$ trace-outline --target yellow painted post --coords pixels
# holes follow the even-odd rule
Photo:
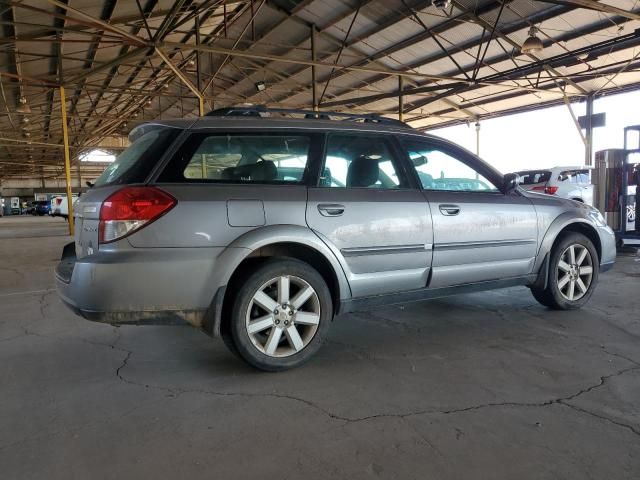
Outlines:
[[[71,181],[70,160],[69,141],[68,136],[66,103],[65,90],[61,85],[59,89],[61,108],[64,151],[64,163],[65,171],[66,189],[68,209],[68,216],[69,232],[71,236],[74,236],[74,218],[72,192]]]

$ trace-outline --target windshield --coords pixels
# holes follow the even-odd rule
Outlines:
[[[167,127],[159,127],[151,130],[139,137],[125,150],[105,170],[95,181],[94,186],[98,187],[108,185],[143,182],[153,167],[177,134],[178,130]]]

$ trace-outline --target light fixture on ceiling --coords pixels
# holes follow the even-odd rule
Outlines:
[[[193,68],[196,64],[195,60],[191,59],[190,58],[187,62],[187,67],[192,68]]]
[[[27,114],[31,113],[31,110],[27,102],[27,99],[23,96],[19,98],[19,104],[16,109],[16,112],[19,113],[23,114]]]
[[[152,100],[150,97],[146,102],[146,106],[151,106],[152,104]]]
[[[522,54],[528,54],[537,53],[543,50],[544,46],[542,40],[536,35],[538,31],[537,27],[532,26],[529,30],[529,36],[522,45],[521,50]]]
[[[451,0],[432,0],[432,5],[436,8],[443,10],[445,10],[449,8],[451,4]]]
[[[265,90],[266,89],[266,85],[264,81],[259,81],[255,83],[255,87],[257,91],[261,92]]]

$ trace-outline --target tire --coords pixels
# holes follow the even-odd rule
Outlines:
[[[333,315],[332,297],[326,283],[320,274],[308,264],[295,259],[283,258],[274,258],[261,264],[249,274],[235,296],[230,323],[231,340],[241,358],[254,367],[266,371],[279,371],[297,367],[309,360],[321,346],[327,334]]]
[[[554,246],[551,254],[549,266],[549,275],[546,289],[530,288],[535,299],[543,305],[556,310],[567,310],[578,309],[588,302],[598,282],[599,266],[599,259],[593,243],[585,236],[579,233],[572,232],[562,236]]]
[[[550,297],[548,289],[543,289],[545,290],[539,289],[531,288],[531,292],[536,300],[541,304],[546,307],[552,308],[553,303]]]

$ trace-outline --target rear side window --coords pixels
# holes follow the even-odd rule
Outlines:
[[[167,127],[158,127],[145,133],[138,138],[125,150],[120,154],[112,164],[107,167],[94,183],[96,187],[108,185],[138,183],[143,182],[160,158],[181,130]]]
[[[564,171],[559,174],[558,179],[559,181],[564,182],[576,184],[577,183],[582,183],[580,179],[578,177],[578,171]]]
[[[587,184],[591,183],[590,182],[590,171],[588,170],[582,170],[578,172],[578,183]]]
[[[541,170],[539,171],[526,171],[516,172],[519,176],[521,185],[531,185],[541,183],[546,183],[550,180],[551,176],[551,171]]]
[[[310,145],[310,137],[304,135],[258,134],[247,135],[225,134],[194,134],[188,139],[158,180],[168,182],[204,182],[266,184],[298,184],[303,182],[307,168]]]

